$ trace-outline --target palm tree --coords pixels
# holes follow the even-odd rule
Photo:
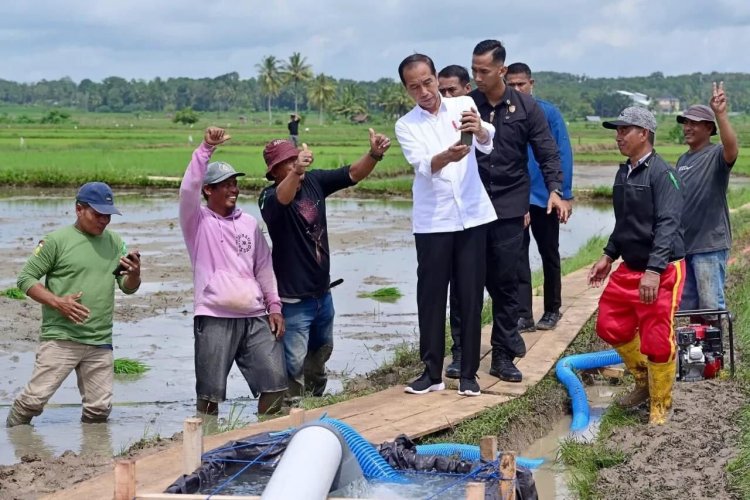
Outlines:
[[[299,83],[309,81],[312,77],[312,73],[310,65],[306,64],[306,58],[301,56],[300,52],[294,52],[289,58],[288,62],[283,65],[283,75],[286,83],[292,83],[293,87],[294,101],[294,110],[296,115],[298,111],[298,87]]]
[[[269,115],[269,126],[272,122],[271,103],[273,97],[278,96],[281,90],[282,84],[282,76],[279,67],[279,61],[273,55],[264,57],[260,64],[255,64],[259,74],[259,82],[261,87],[261,91],[267,98],[267,103]]]
[[[413,102],[402,85],[395,82],[387,86],[382,87],[378,95],[378,105],[380,105],[388,116],[400,116],[404,114],[413,106]]]
[[[308,88],[307,93],[307,97],[310,103],[319,108],[319,124],[323,124],[323,109],[331,103],[336,93],[336,86],[334,80],[322,73],[314,78]]]
[[[366,105],[367,101],[365,93],[361,87],[355,83],[351,82],[346,84],[342,87],[337,100],[333,108],[334,112],[351,120],[355,115],[368,113]]]

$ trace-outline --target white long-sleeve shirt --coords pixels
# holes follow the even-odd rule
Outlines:
[[[395,133],[406,159],[416,170],[413,185],[413,233],[456,232],[497,220],[496,212],[480,179],[474,148],[488,154],[493,149],[492,140],[495,130],[492,125],[483,121],[482,126],[489,134],[490,140],[481,145],[474,136],[471,152],[459,161],[450,163],[437,172],[432,173],[432,158],[460,140],[461,113],[477,107],[471,97],[464,96],[453,98],[442,98],[437,114],[433,115],[417,105],[409,112],[398,120],[395,126]]]

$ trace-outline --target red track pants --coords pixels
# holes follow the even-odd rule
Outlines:
[[[599,311],[596,327],[598,336],[611,345],[617,346],[631,341],[636,334],[640,334],[641,351],[653,363],[663,363],[674,359],[675,350],[674,327],[674,314],[679,307],[684,282],[685,270],[684,259],[669,264],[661,275],[656,301],[651,304],[641,303],[639,295],[639,284],[644,272],[631,270],[623,262],[611,275],[609,281],[599,300]]]

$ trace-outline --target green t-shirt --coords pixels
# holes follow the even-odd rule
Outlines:
[[[111,344],[114,306],[114,288],[115,282],[127,294],[135,291],[122,288],[122,276],[116,278],[112,273],[119,263],[119,257],[127,254],[126,245],[116,233],[106,230],[100,236],[93,236],[80,231],[74,226],[67,226],[51,233],[39,243],[19,275],[17,282],[19,288],[25,293],[45,275],[45,287],[58,297],[84,292],[79,301],[91,311],[88,319],[82,324],[75,324],[50,306],[42,305],[43,318],[41,332],[41,340],[68,340],[90,345]]]

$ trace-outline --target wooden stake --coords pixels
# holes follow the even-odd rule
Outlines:
[[[182,474],[192,474],[202,463],[203,446],[202,423],[202,418],[188,418],[184,420],[183,443],[183,461]]]
[[[292,408],[289,414],[292,427],[299,427],[305,423],[305,410],[301,408]]]
[[[504,500],[515,500],[516,458],[516,453],[511,451],[500,454],[500,497]]]
[[[114,476],[115,480],[114,493],[114,500],[132,500],[136,494],[135,469],[135,461],[130,459],[125,459],[115,461]]]
[[[485,496],[485,484],[482,482],[469,482],[466,486],[466,500],[484,500]]]
[[[480,459],[490,462],[495,460],[497,456],[497,436],[485,436],[480,439]]]

